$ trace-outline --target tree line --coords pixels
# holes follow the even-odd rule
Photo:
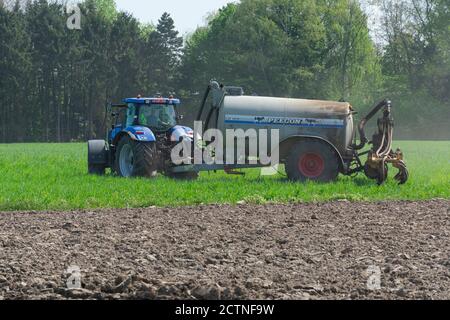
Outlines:
[[[103,137],[106,129],[105,105],[109,102],[118,102],[123,98],[137,95],[174,94],[184,100],[183,111],[187,125],[193,120],[203,92],[211,79],[216,79],[226,84],[243,86],[247,94],[350,101],[362,113],[378,100],[388,96],[393,100],[398,124],[398,138],[450,138],[450,25],[450,0],[378,0],[368,5],[364,2],[351,0],[245,0],[225,6],[209,17],[205,25],[183,39],[177,31],[169,14],[163,14],[156,25],[142,23],[128,13],[118,11],[113,0],[86,0],[79,4],[82,15],[80,31],[69,29],[66,25],[69,15],[60,1],[35,0],[24,3],[0,1],[0,142],[62,141],[83,141],[90,138]],[[376,15],[376,21],[369,20]]]

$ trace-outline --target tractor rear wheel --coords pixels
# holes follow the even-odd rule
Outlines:
[[[303,182],[307,181],[326,182],[330,182],[337,179],[339,172],[339,158],[334,149],[326,143],[316,140],[307,140],[298,143],[293,146],[291,153],[288,157],[286,163],[286,172],[290,180]]]
[[[126,136],[120,140],[117,149],[115,159],[114,171],[121,177],[154,177],[157,171],[156,164],[156,145],[152,142],[143,142],[133,141],[130,137]]]

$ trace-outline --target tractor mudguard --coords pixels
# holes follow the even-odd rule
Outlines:
[[[117,140],[117,138],[123,130],[122,126],[120,124],[119,126],[115,126],[110,132],[109,130],[108,137],[108,141],[110,144],[114,144],[112,143]]]

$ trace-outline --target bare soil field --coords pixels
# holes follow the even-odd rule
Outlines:
[[[390,202],[368,203],[335,202],[318,204],[205,206],[168,209],[158,208],[69,212],[30,212],[0,213],[0,299],[271,299],[450,299],[450,200],[434,200],[422,202]],[[68,269],[72,265],[80,268],[82,289],[67,289]],[[369,290],[366,282],[374,275],[373,270],[380,270],[381,288]]]

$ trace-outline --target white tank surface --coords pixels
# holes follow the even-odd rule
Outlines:
[[[341,102],[314,100],[285,98],[242,96],[225,96],[221,108],[219,119],[219,125],[225,124],[225,128],[239,126],[272,126],[290,128],[295,127],[297,129],[342,129],[347,126],[347,122],[351,119],[352,112],[352,108],[350,104],[346,102]],[[325,131],[319,135],[326,135]]]
[[[304,114],[308,116],[313,115],[324,117],[329,117],[333,116],[344,117],[348,116],[351,112],[351,105],[347,102],[340,102],[302,99],[280,98],[270,97],[248,96],[226,96],[223,105],[225,114],[239,113],[246,114],[280,116],[280,114],[284,114],[287,116],[291,116]]]

